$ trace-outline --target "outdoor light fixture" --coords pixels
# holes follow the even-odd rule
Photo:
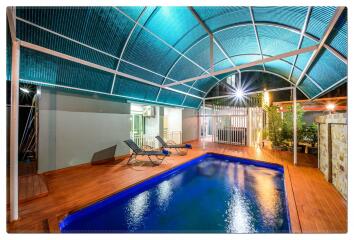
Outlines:
[[[235,94],[238,99],[243,98],[244,94],[243,90],[241,89],[237,89]]]
[[[20,88],[20,90],[24,93],[28,94],[31,92],[26,88]]]
[[[270,104],[270,99],[269,92],[265,90],[263,96],[263,102],[264,106],[269,106]]]
[[[331,112],[334,111],[335,107],[336,107],[335,104],[331,103],[329,103],[326,105],[326,109]]]

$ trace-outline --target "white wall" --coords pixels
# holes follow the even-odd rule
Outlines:
[[[90,162],[94,153],[117,144],[116,156],[128,154],[129,150],[122,141],[129,138],[130,128],[130,108],[129,104],[125,103],[116,102],[111,99],[105,99],[95,96],[87,96],[46,89],[42,89],[41,96],[39,102],[39,149],[38,172],[44,172]]]
[[[164,136],[166,142],[167,141],[171,140],[178,144],[182,142],[182,114],[182,109],[176,108],[169,108],[165,107],[164,110],[164,130],[166,131],[167,135]]]
[[[184,142],[188,141],[197,140],[199,137],[199,117],[198,112],[197,110],[189,109],[183,109],[182,114],[182,141]]]
[[[153,117],[145,117],[145,135],[149,138],[151,139],[149,145],[156,148],[160,147],[158,142],[155,138],[157,135],[162,136],[163,134],[163,117],[164,109],[163,107],[155,106],[154,105],[155,111],[155,116]]]
[[[167,127],[168,131],[169,132],[178,131],[182,131],[182,109],[176,108],[169,108],[165,107],[164,110],[165,121],[166,121],[165,127]]]

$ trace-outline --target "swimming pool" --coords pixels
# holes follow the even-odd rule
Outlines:
[[[284,185],[283,167],[279,165],[209,153],[202,156],[116,194],[90,206],[82,209],[69,215],[59,223],[61,232],[166,232],[176,233],[180,232],[219,233],[285,233],[291,231]]]

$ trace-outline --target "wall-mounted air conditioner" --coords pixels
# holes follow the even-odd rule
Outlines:
[[[143,109],[143,116],[146,117],[154,117],[155,115],[155,107],[153,106],[144,106]]]

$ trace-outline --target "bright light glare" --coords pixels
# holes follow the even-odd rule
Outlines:
[[[335,109],[335,104],[331,103],[328,103],[326,106],[327,110],[332,111]]]
[[[22,92],[27,94],[31,92],[26,88],[20,88],[20,89]]]
[[[263,97],[263,102],[264,106],[269,106],[270,104],[270,99],[269,92],[267,91],[265,91]]]
[[[243,98],[244,94],[245,93],[241,90],[243,89],[237,89],[235,94],[237,98],[240,98],[238,99]]]

